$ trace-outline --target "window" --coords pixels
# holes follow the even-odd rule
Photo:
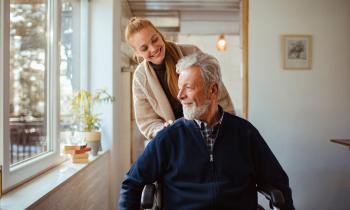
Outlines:
[[[0,118],[3,123],[0,133],[3,140],[0,153],[2,158],[4,181],[3,188],[7,190],[33,176],[59,163],[62,159],[60,155],[60,139],[66,139],[65,133],[69,133],[72,128],[69,100],[75,90],[87,85],[87,28],[88,0],[3,0],[1,4],[1,28],[3,36],[1,40],[1,59],[3,67],[0,72],[3,79],[0,83],[3,88],[0,97],[3,106],[0,111]]]
[[[83,1],[73,0],[62,0],[61,10],[60,53],[60,99],[60,137],[63,143],[74,142],[74,134],[75,126],[72,121],[72,117],[70,105],[70,99],[73,95],[74,92],[81,88],[87,89],[88,87],[87,83],[88,79],[87,68],[87,43],[88,43],[87,39],[88,29],[87,25],[88,19],[87,13],[88,9],[87,0]],[[81,139],[75,139],[79,141]]]
[[[21,3],[15,0],[11,0],[10,7],[10,57],[9,100],[10,149],[10,161],[12,166],[34,157],[52,150],[51,142],[47,139],[47,129],[48,127],[46,123],[48,119],[46,108],[47,105],[46,100],[47,95],[46,78],[48,71],[46,63],[48,57],[47,42],[48,23],[47,25],[47,3],[44,1],[38,1],[34,3]]]

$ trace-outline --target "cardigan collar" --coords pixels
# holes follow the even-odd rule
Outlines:
[[[202,135],[198,126],[194,120],[187,120],[184,118],[182,118],[183,122],[184,122],[185,126],[191,135],[192,137],[198,145],[201,151],[206,155],[208,155],[208,159],[209,159],[209,155],[208,150]],[[222,117],[220,128],[217,135],[217,139],[220,139],[227,128],[225,128],[227,123],[227,115],[229,114],[224,111]],[[216,141],[214,145],[217,144],[217,141]]]
[[[161,117],[165,120],[175,120],[175,116],[172,109],[167,97],[163,89],[151,64],[145,60],[142,62],[144,67],[147,79],[149,86],[153,93],[157,101],[153,104],[155,105],[157,110],[160,110],[161,113],[159,113]],[[177,44],[173,43],[180,56],[183,57],[183,53],[182,53],[180,48]]]

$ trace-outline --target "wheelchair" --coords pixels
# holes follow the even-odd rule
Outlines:
[[[145,210],[161,210],[161,202],[160,195],[161,193],[159,189],[160,188],[158,184],[148,184],[150,185],[145,185],[142,192],[141,199],[141,207]],[[269,207],[274,210],[279,210],[283,206],[285,202],[284,197],[281,191],[277,189],[270,186],[265,186],[258,188],[258,192],[262,194],[269,202]],[[259,204],[257,210],[263,210],[265,209],[261,206]]]

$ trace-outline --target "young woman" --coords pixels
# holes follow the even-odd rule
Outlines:
[[[178,87],[178,76],[176,73],[176,63],[182,57],[193,53],[200,50],[196,46],[177,44],[165,40],[164,37],[158,30],[149,20],[136,17],[130,19],[125,31],[125,37],[129,45],[133,48],[138,65],[134,74],[133,83],[133,97],[136,122],[143,135],[148,139],[154,138],[157,132],[168,125],[173,121],[179,118],[183,117],[182,107],[180,103],[177,99]],[[223,84],[220,84],[220,92],[219,103],[223,108],[226,111],[234,114],[234,109],[229,95]]]

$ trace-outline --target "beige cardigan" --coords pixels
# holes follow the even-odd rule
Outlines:
[[[137,66],[133,79],[133,98],[136,122],[142,134],[148,139],[154,138],[158,131],[162,129],[165,122],[169,120],[176,120],[170,104],[157,77],[155,72],[149,63],[145,60]],[[234,107],[227,91],[223,84],[220,84],[219,89],[219,103],[223,108],[226,111],[234,114]],[[177,49],[181,57],[191,54],[199,50],[198,48],[192,45],[183,45],[177,44]]]

